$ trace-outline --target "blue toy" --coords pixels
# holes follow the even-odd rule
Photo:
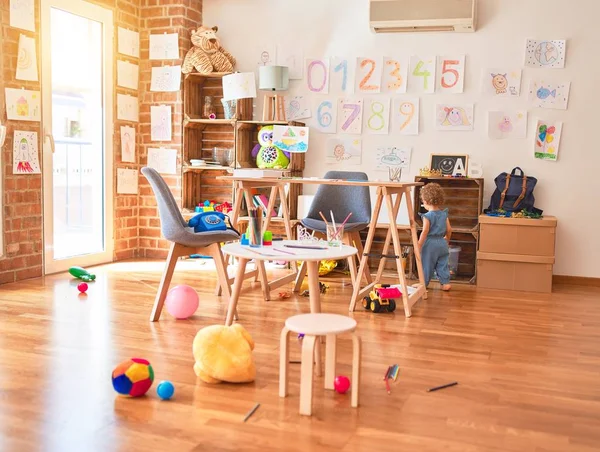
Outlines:
[[[173,384],[169,381],[161,381],[157,387],[157,393],[159,397],[163,400],[168,400],[173,396],[175,389]]]
[[[220,212],[216,212],[207,212],[201,213],[195,216],[189,220],[188,225],[193,228],[195,233],[202,232],[212,231],[216,231],[220,230],[223,231],[227,229],[227,225],[225,221],[226,215]]]

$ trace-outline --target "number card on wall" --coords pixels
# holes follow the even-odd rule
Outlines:
[[[381,97],[365,98],[365,112],[363,116],[364,126],[367,133],[372,134],[389,134],[389,128],[390,104],[390,98],[379,96]]]
[[[409,83],[409,87],[411,91],[419,93],[434,93],[435,89],[436,57],[427,57],[411,56],[410,60]]]
[[[393,132],[398,132],[404,135],[419,135],[419,97],[405,97],[403,98],[395,98],[394,101],[392,117],[393,125]]]
[[[330,77],[330,88],[332,93],[341,94],[352,94],[354,91],[354,65],[350,64],[348,58],[332,58],[331,62]]]
[[[314,106],[315,115],[314,126],[316,129],[323,133],[333,134],[336,133],[337,125],[337,101],[331,97],[327,99],[316,99]]]
[[[338,128],[340,133],[353,134],[361,134],[362,130],[363,100],[356,98],[347,98],[343,99],[340,99],[338,105]]]
[[[460,55],[456,56],[438,56],[437,63],[437,72],[438,76],[437,81],[437,88],[438,92],[447,93],[462,93],[464,88],[465,55]]]
[[[329,94],[329,59],[306,59],[305,70],[305,77],[308,90],[312,93],[321,94]]]
[[[381,93],[382,68],[382,58],[368,58],[361,57],[357,58],[356,71],[356,93]]]
[[[384,57],[382,84],[382,92],[395,93],[406,93],[407,87],[408,63],[408,59],[401,59],[388,57]]]

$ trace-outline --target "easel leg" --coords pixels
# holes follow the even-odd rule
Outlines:
[[[411,233],[411,237],[413,246],[414,257],[415,257],[418,276],[420,284],[424,287],[423,299],[427,299],[427,289],[425,283],[420,250],[418,246],[418,242],[417,229],[415,221],[414,214],[413,203],[410,194],[410,188],[407,187],[405,190],[406,198],[406,204],[408,211],[408,215]]]
[[[379,264],[375,280],[378,284],[380,282],[383,272],[385,268],[385,264],[387,259],[386,257],[382,257]],[[391,226],[387,232],[382,254],[386,256],[389,250],[389,246],[391,241]],[[401,201],[401,197],[397,195],[391,215],[393,218],[397,218],[397,215]]]
[[[357,275],[356,258],[354,255],[348,257],[347,260],[349,266],[349,270],[352,284],[354,286],[357,282]],[[352,234],[348,233],[344,233],[342,241],[345,244],[349,246],[353,246]]]
[[[288,206],[287,198],[285,192],[284,186],[282,185],[278,186],[280,200],[282,204],[282,215],[283,215],[287,238],[288,240],[292,240],[293,238],[291,223]]]
[[[358,251],[357,256],[353,257],[357,259],[360,264],[360,259],[364,252],[362,243],[360,235],[360,232],[356,231],[351,233],[352,241],[354,243],[350,244],[355,247]],[[370,271],[367,271],[364,275],[367,284],[373,283],[373,280]]]

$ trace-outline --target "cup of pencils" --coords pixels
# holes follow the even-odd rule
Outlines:
[[[250,247],[263,247],[263,240],[262,221],[263,217],[262,213],[262,209],[260,208],[253,208],[249,210],[248,234],[249,244]]]
[[[334,224],[327,224],[327,230],[326,228],[328,246],[335,247],[342,247],[342,237],[344,233],[344,225],[338,226]]]

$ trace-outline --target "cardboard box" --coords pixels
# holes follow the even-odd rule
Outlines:
[[[477,262],[477,286],[483,288],[551,293],[554,257],[546,257],[545,260],[530,256],[486,253],[478,253]]]

